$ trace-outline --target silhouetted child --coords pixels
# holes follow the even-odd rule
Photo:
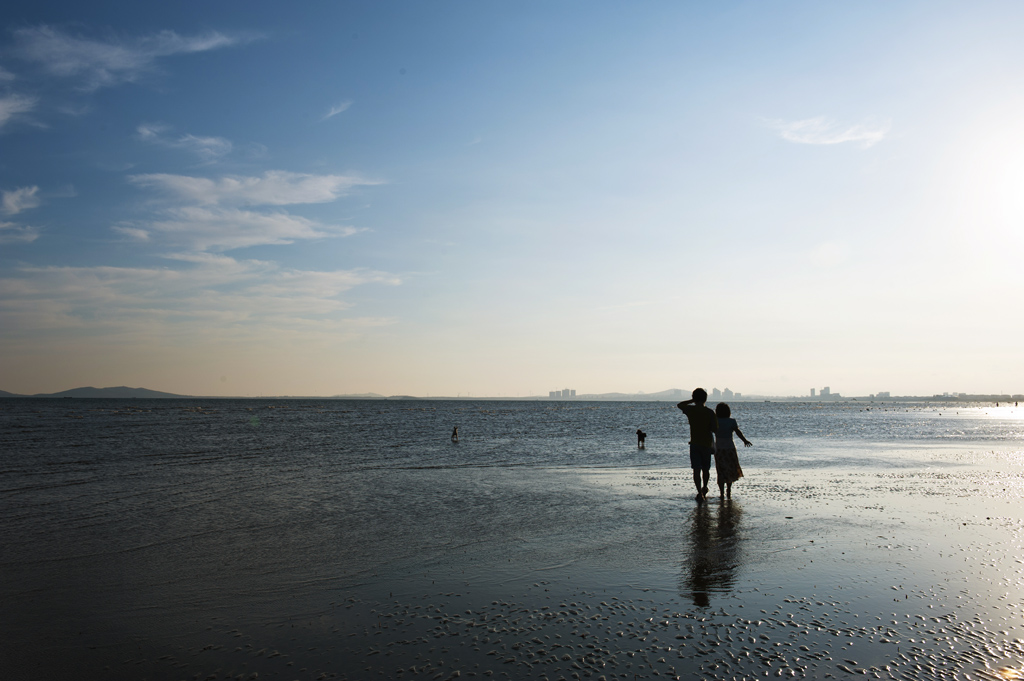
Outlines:
[[[707,394],[703,388],[697,388],[692,393],[692,398],[676,405],[687,416],[691,433],[690,444],[690,459],[694,482],[697,489],[697,499],[699,503],[707,497],[710,466],[714,451],[714,435],[718,428],[718,422],[715,412],[706,406]]]
[[[719,403],[716,407],[715,411],[718,421],[718,426],[715,439],[715,459],[717,480],[721,496],[731,498],[731,484],[744,475],[739,464],[737,450],[732,438],[733,433],[737,434],[746,447],[752,446],[751,442],[746,439],[738,427],[736,420],[731,417],[731,408],[725,403]]]
[[[454,427],[451,436],[451,441],[454,442],[459,442],[459,439],[458,426]]]
[[[637,429],[636,433],[637,437],[637,444],[638,448],[645,448],[646,433],[640,429]]]

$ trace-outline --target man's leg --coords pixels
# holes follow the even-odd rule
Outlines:
[[[698,493],[696,498],[702,501],[707,495],[707,486],[709,478],[710,461],[712,452],[707,448],[698,446],[691,443],[690,448],[690,458],[694,481]]]

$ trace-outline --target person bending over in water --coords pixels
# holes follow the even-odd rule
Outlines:
[[[637,437],[637,444],[638,448],[645,448],[646,433],[640,429],[637,429],[636,433]]]
[[[724,402],[717,405],[715,411],[718,422],[718,427],[715,438],[715,460],[717,480],[721,496],[731,498],[731,484],[744,476],[738,460],[737,450],[732,437],[733,433],[737,434],[746,447],[752,446],[751,442],[747,440],[738,427],[736,420],[731,417],[731,408]]]
[[[711,461],[714,451],[714,434],[718,429],[718,422],[715,412],[706,406],[707,394],[703,388],[697,388],[692,393],[692,399],[678,403],[677,407],[685,414],[689,422],[691,434],[690,443],[690,459],[694,482],[697,490],[697,502],[703,501],[707,495]]]
[[[454,427],[451,436],[451,441],[453,442],[457,442],[459,441],[459,437],[458,426]]]

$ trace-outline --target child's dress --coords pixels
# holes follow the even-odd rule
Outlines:
[[[731,418],[718,418],[719,428],[716,434],[715,443],[715,458],[717,481],[719,485],[735,482],[743,475],[738,459],[737,450],[733,441],[733,433],[737,426],[736,420]]]

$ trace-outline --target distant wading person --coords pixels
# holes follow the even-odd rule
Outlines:
[[[646,433],[640,429],[637,429],[636,433],[637,437],[637,444],[638,448],[645,448]]]
[[[718,422],[715,440],[715,460],[717,480],[721,496],[731,498],[731,484],[744,475],[739,463],[737,451],[732,438],[733,433],[737,434],[746,447],[752,446],[751,442],[747,440],[738,427],[736,420],[731,417],[731,408],[725,403],[719,403],[715,410]]]
[[[719,426],[715,412],[706,406],[707,394],[703,388],[697,388],[692,393],[692,399],[678,403],[677,407],[683,411],[689,422],[691,434],[690,443],[690,459],[694,482],[697,490],[697,502],[703,501],[707,497],[711,462],[714,452],[714,435]]]
[[[454,427],[451,436],[451,441],[453,442],[457,442],[460,440],[459,439],[458,426]]]

